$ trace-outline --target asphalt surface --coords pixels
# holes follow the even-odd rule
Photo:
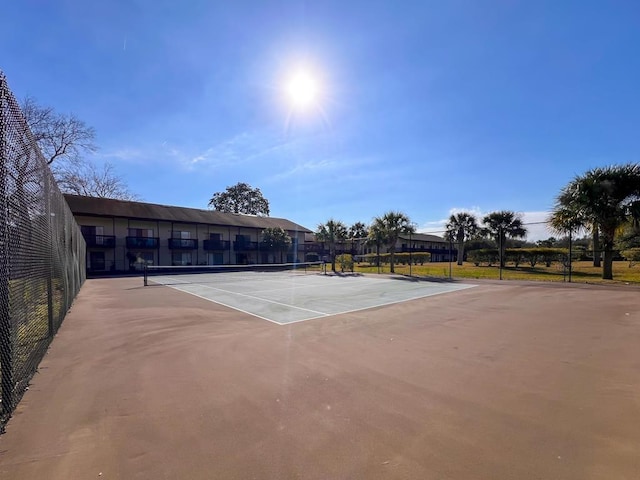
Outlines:
[[[0,441],[0,479],[472,479],[639,479],[640,471],[640,297],[638,289],[582,286],[578,288],[553,285],[491,284],[386,306],[280,326],[167,287],[143,288],[136,277],[87,281]]]

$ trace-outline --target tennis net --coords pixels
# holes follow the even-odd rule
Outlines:
[[[241,281],[246,278],[258,278],[262,276],[270,278],[277,276],[286,276],[306,274],[326,273],[326,263],[321,262],[306,262],[271,264],[231,265],[172,266],[145,266],[143,273],[145,287],[150,284],[171,285],[194,283],[209,283],[236,280]]]

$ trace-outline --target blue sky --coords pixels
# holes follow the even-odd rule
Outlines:
[[[213,193],[241,181],[260,188],[271,205],[271,216],[286,217],[311,229],[332,217],[350,224],[396,209],[407,213],[422,231],[437,231],[452,211],[469,210],[481,213],[502,209],[519,210],[529,222],[544,218],[560,188],[577,174],[596,166],[640,160],[640,3],[636,1],[386,1],[233,1],[23,1],[4,4],[0,49],[0,63],[16,96],[30,95],[61,112],[72,112],[97,129],[97,162],[110,161],[142,201],[205,208]],[[295,111],[282,91],[289,77],[302,64],[312,71],[323,92],[314,108]]]

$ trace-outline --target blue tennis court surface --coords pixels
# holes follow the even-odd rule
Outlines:
[[[203,274],[150,277],[150,283],[161,284],[281,325],[377,307],[465,289],[475,286],[470,284],[432,282],[401,277],[357,275],[330,275],[289,272],[239,272],[220,274]]]

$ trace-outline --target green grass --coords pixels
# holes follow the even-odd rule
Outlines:
[[[603,280],[601,268],[593,267],[591,262],[574,262],[572,266],[572,281],[578,283],[602,283],[606,284],[625,283],[631,283],[640,284],[640,264],[629,268],[629,262],[619,261],[613,263],[613,272],[614,280]],[[503,270],[503,280],[568,281],[568,274],[560,263],[555,263],[548,267],[541,263],[533,267],[521,265],[517,268],[513,265],[507,265]],[[477,266],[466,261],[461,267],[454,262],[451,266],[451,273],[453,278],[487,279],[499,279],[499,268],[495,266]],[[410,274],[417,276],[449,278],[449,263],[430,263],[423,265],[412,265]],[[363,273],[378,273],[378,268],[367,263],[361,263],[355,265],[355,271]],[[409,265],[395,265],[395,274],[409,275]],[[381,265],[380,273],[390,273],[389,264]]]

